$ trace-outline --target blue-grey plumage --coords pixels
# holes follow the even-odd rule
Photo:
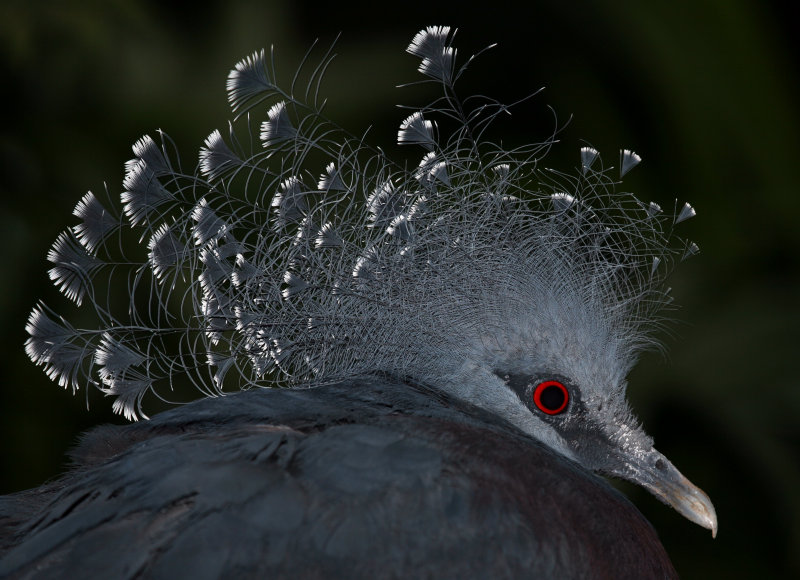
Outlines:
[[[373,375],[318,389],[251,391],[214,400],[205,399],[128,426],[101,428],[88,434],[73,454],[77,466],[65,479],[41,489],[0,498],[0,514],[13,513],[21,522],[9,522],[23,539],[0,554],[0,576],[18,578],[408,578],[678,578],[654,530],[634,506],[609,485],[492,414],[424,386]]]
[[[509,150],[485,137],[493,121],[513,108],[484,96],[462,99],[455,87],[473,58],[459,65],[450,27],[429,27],[416,34],[407,50],[420,60],[419,72],[442,92],[437,100],[406,115],[397,134],[397,143],[423,150],[420,163],[400,163],[324,118],[317,90],[332,57],[329,51],[309,74],[304,92],[295,78],[289,92],[277,84],[271,57],[262,50],[240,61],[228,77],[228,97],[235,116],[227,131],[213,131],[205,141],[196,170],[183,172],[167,135],[140,138],[127,165],[119,212],[89,192],[75,208],[81,223],[61,234],[50,252],[51,278],[69,299],[95,308],[98,324],[94,329],[76,329],[43,305],[35,307],[28,324],[27,354],[63,387],[94,387],[115,398],[114,409],[132,420],[144,415],[141,400],[149,391],[159,396],[184,376],[204,394],[214,396],[254,387],[325,388],[376,373],[408,379],[498,418],[560,455],[590,471],[621,477],[640,484],[693,521],[717,533],[713,504],[660,454],[632,414],[625,397],[626,378],[641,350],[659,346],[653,335],[670,300],[664,280],[674,262],[697,253],[697,245],[673,238],[672,228],[696,213],[687,203],[671,215],[656,204],[616,190],[620,180],[642,160],[637,153],[623,149],[616,177],[594,148],[582,147],[578,171],[572,174],[548,169],[543,161],[555,138]],[[135,257],[122,241],[132,227],[142,252]]]

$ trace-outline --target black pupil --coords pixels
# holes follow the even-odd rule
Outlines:
[[[554,385],[551,385],[544,388],[540,395],[540,401],[544,408],[551,410],[560,408],[565,403],[565,395],[561,388]]]

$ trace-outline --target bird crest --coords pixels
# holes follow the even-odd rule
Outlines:
[[[205,138],[196,167],[184,171],[172,140],[163,132],[137,140],[118,201],[88,192],[73,211],[79,223],[60,234],[48,255],[52,282],[76,305],[94,309],[95,325],[76,327],[40,302],[28,318],[26,352],[57,384],[75,390],[92,386],[114,397],[113,409],[131,420],[145,415],[142,398],[149,393],[167,399],[174,384],[187,378],[202,394],[213,396],[256,386],[309,386],[380,371],[434,384],[464,376],[465,365],[484,369],[555,368],[572,377],[606,372],[602,385],[620,385],[640,350],[652,347],[661,312],[670,300],[663,280],[675,262],[696,253],[697,245],[673,237],[673,226],[695,215],[688,203],[671,212],[619,189],[620,179],[642,160],[634,151],[622,150],[617,167],[605,166],[597,149],[581,147],[573,172],[556,171],[546,166],[546,154],[556,144],[556,132],[537,143],[508,149],[489,137],[494,122],[515,108],[485,96],[462,97],[456,87],[475,57],[460,63],[454,43],[455,29],[437,25],[418,32],[406,51],[419,60],[418,73],[440,93],[431,103],[405,111],[397,133],[397,143],[419,153],[416,162],[398,161],[325,117],[318,89],[334,55],[329,49],[315,66],[303,61],[308,79],[303,88],[296,79],[287,90],[277,82],[272,52],[258,51],[238,62],[226,80],[233,121]]]

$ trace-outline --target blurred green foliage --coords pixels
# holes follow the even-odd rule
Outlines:
[[[367,13],[356,3],[276,2],[204,0],[180,7],[149,0],[6,1],[0,5],[0,59],[4,106],[0,137],[0,227],[5,265],[0,271],[0,320],[5,361],[0,390],[0,493],[31,487],[55,475],[64,467],[64,453],[80,431],[100,422],[114,421],[108,402],[92,394],[89,413],[84,395],[61,392],[23,354],[25,319],[38,298],[66,313],[69,309],[47,280],[45,254],[59,231],[72,222],[68,212],[87,189],[118,191],[131,142],[162,127],[178,142],[188,166],[207,133],[227,122],[224,80],[231,65],[253,50],[274,44],[284,83],[315,38],[327,46],[341,30],[336,59],[323,88],[330,116],[357,133],[372,125],[371,138],[390,148],[403,113],[393,105],[425,102],[424,88],[395,89],[396,84],[417,80],[414,59],[402,53],[413,34],[427,24],[448,24],[459,28],[457,45],[462,59],[495,41],[500,45],[472,64],[463,87],[510,102],[543,86],[548,88],[516,112],[501,138],[508,143],[530,142],[547,136],[553,128],[552,106],[560,124],[572,116],[549,163],[560,168],[576,167],[584,138],[613,161],[619,147],[634,148],[646,161],[625,182],[643,197],[668,205],[689,200],[699,213],[682,232],[701,244],[702,254],[679,267],[671,280],[680,309],[667,342],[670,357],[646,356],[631,378],[630,399],[659,448],[715,501],[721,527],[716,541],[637,488],[622,486],[657,528],[683,578],[799,577],[800,563],[800,377],[793,363],[799,353],[800,200],[794,174],[799,158],[797,37],[782,4],[752,0],[558,1],[433,3],[399,2]]]

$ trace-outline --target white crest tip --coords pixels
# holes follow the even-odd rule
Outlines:
[[[684,205],[676,218],[674,223],[677,224],[689,219],[695,216],[696,212],[692,206],[688,202],[684,204]]]
[[[624,177],[628,172],[641,162],[642,158],[632,150],[625,149],[621,150],[620,173],[620,177]]]
[[[583,173],[586,174],[591,167],[599,156],[599,152],[595,149],[591,147],[585,146],[587,147],[581,147],[580,151],[581,157],[581,164]]]

